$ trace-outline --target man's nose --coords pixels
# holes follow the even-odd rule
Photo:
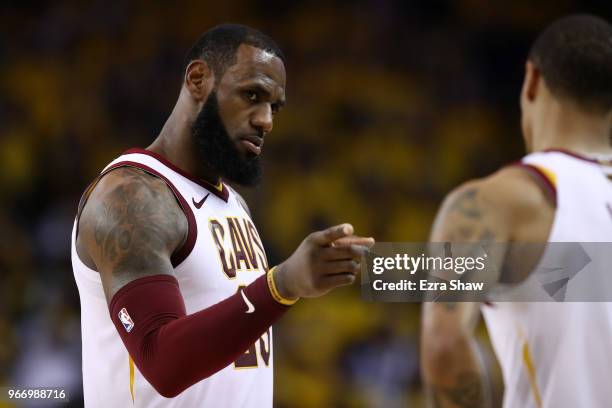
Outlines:
[[[257,128],[260,132],[264,134],[268,133],[272,130],[273,126],[273,120],[272,109],[269,104],[265,104],[265,105],[255,111],[251,119],[251,123],[253,127]]]

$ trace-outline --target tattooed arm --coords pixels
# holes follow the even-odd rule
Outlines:
[[[92,192],[81,214],[77,247],[81,256],[85,259],[90,259],[100,274],[106,297],[108,302],[119,289],[134,280],[148,275],[165,274],[173,276],[174,272],[170,260],[172,253],[181,246],[187,236],[188,226],[187,220],[172,192],[162,180],[136,168],[124,167],[112,171],[103,177]]]
[[[474,252],[484,244],[493,242],[504,243],[515,241],[545,242],[554,212],[549,199],[526,171],[516,167],[508,167],[485,179],[468,182],[454,191],[447,197],[436,218],[430,240],[436,242],[474,243]],[[423,308],[421,341],[422,373],[430,406],[437,408],[465,407],[476,408],[492,406],[490,390],[474,336],[474,331],[480,316],[479,304],[472,302],[442,303],[425,302]],[[490,262],[494,258],[499,260],[497,265],[487,264],[487,271],[502,271],[504,255],[489,258]],[[496,282],[501,276],[486,276],[489,282]]]

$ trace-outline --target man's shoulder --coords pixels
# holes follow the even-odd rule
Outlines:
[[[102,197],[115,192],[120,191],[126,194],[138,192],[151,192],[162,193],[169,189],[166,184],[162,179],[151,174],[140,168],[129,166],[122,166],[109,171],[99,178],[99,180],[91,192],[91,198]]]
[[[500,211],[507,211],[512,212],[547,207],[551,206],[551,198],[535,177],[525,168],[518,166],[507,166],[486,177],[470,180],[462,184],[447,195],[446,201],[455,201],[467,195],[477,195],[483,204],[497,208]]]
[[[489,229],[496,232],[496,239],[525,241],[523,240],[543,239],[547,237],[554,218],[555,207],[545,188],[539,184],[537,179],[526,169],[519,166],[507,166],[484,178],[467,181],[452,191],[445,199],[440,213],[446,229],[453,227],[459,230],[478,225],[484,225]]]
[[[83,204],[78,215],[79,229],[84,233],[85,237],[92,236],[98,241],[98,236],[104,233],[109,234],[118,227],[136,229],[143,233],[156,232],[159,238],[169,242],[173,247],[175,241],[181,242],[186,234],[187,228],[187,221],[178,201],[165,181],[138,168],[125,166],[114,169],[103,175],[87,191],[88,196],[83,198]]]
[[[124,166],[112,170],[102,175],[88,192],[89,196],[84,198],[85,203],[81,213],[83,217],[99,216],[103,215],[109,221],[126,217],[130,217],[130,223],[145,222],[155,216],[165,217],[169,220],[174,220],[179,228],[183,224],[179,221],[185,217],[177,199],[168,184],[162,179],[139,168],[128,166]],[[105,214],[99,214],[101,210]]]

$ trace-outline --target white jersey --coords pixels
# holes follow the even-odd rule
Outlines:
[[[612,407],[612,303],[600,302],[539,302],[497,302],[490,306],[482,305],[482,310],[495,351],[501,365],[505,386],[504,407],[511,408],[566,408],[584,407],[595,408]],[[556,211],[548,242],[612,242],[612,183],[607,176],[612,173],[612,167],[565,151],[552,150],[528,155],[521,161],[526,165],[535,167],[547,180],[556,192]],[[587,283],[588,273],[579,272],[576,280],[611,293],[612,270],[609,264],[598,271],[602,281]],[[549,261],[546,251],[539,264]],[[534,279],[532,274],[527,280]]]
[[[159,395],[134,365],[110,317],[99,273],[87,267],[78,256],[75,245],[76,223],[72,235],[72,264],[81,304],[82,352],[83,381],[85,406],[93,407],[271,407],[273,391],[272,336],[271,328],[248,350],[232,364],[187,389],[174,398],[169,399]],[[131,149],[108,165],[101,174],[122,166],[135,166],[163,179],[175,194],[189,221],[189,233],[185,245],[173,255],[172,261],[188,315],[206,308],[236,293],[240,286],[246,286],[267,271],[268,267],[265,251],[255,226],[233,191],[224,184],[215,187],[189,175],[160,156],[142,149]],[[219,336],[223,333],[210,333]]]

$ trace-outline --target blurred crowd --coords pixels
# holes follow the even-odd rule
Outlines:
[[[277,41],[288,57],[287,107],[278,115],[266,145],[264,182],[257,189],[241,190],[250,206],[272,265],[286,257],[312,230],[349,220],[360,234],[382,241],[425,241],[442,196],[465,180],[485,175],[523,155],[518,104],[524,61],[532,38],[548,21],[573,11],[602,11],[606,2],[567,0],[545,3],[521,0],[494,8],[485,0],[418,2],[375,0],[324,2],[253,0],[238,2],[77,2],[21,3],[0,6],[0,265],[0,385],[64,385],[76,407],[81,394],[79,300],[70,265],[70,234],[79,197],[90,180],[110,161],[129,147],[146,147],[158,134],[178,95],[185,52],[203,31],[221,22],[240,22],[264,31]],[[421,406],[422,394],[418,371],[419,306],[415,304],[383,304],[362,302],[358,284],[315,301],[303,300],[275,327],[275,402],[279,407],[368,406],[374,407]]]

